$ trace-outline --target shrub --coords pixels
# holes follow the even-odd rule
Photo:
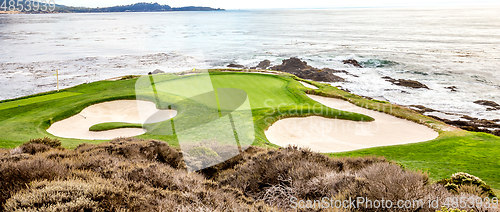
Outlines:
[[[466,199],[466,205],[476,205],[473,211],[499,211],[484,205],[479,205],[475,202],[483,193],[481,187],[474,185],[460,185],[456,187],[456,194],[451,194],[442,184],[430,184],[426,174],[405,169],[398,165],[376,157],[354,158],[329,158],[324,155],[295,147],[267,150],[257,147],[250,147],[242,153],[214,166],[195,172],[187,173],[182,153],[160,141],[120,138],[107,143],[97,145],[89,144],[81,144],[74,150],[48,147],[46,144],[30,143],[33,148],[41,145],[51,149],[42,151],[36,148],[34,155],[22,153],[12,155],[8,151],[0,152],[0,204],[8,211],[279,211],[288,211],[292,209],[291,198],[294,197],[298,200],[315,200],[325,197],[342,201],[350,198],[365,197],[374,200],[418,200],[424,203],[421,208],[411,208],[407,211],[433,212],[439,208],[428,207],[431,200],[451,198]],[[211,141],[202,144],[222,158],[231,156],[235,152],[227,150],[228,146]],[[474,182],[478,179],[467,175],[454,175],[451,179],[471,178],[463,182]],[[202,161],[207,150],[201,148],[201,157],[186,157]],[[355,211],[372,211],[373,208],[363,207]],[[406,211],[401,209],[384,209],[384,211]],[[444,206],[444,201],[440,201],[436,207]],[[469,208],[452,207],[462,211]],[[317,211],[322,209],[317,208],[308,211]]]
[[[109,142],[98,145],[88,144],[81,144],[74,150],[81,154],[87,153],[91,155],[96,154],[101,154],[105,152],[109,155],[135,160],[142,160],[156,161],[167,164],[175,168],[185,168],[186,166],[183,159],[182,154],[175,149],[171,147],[165,142],[152,140],[142,140],[135,138],[118,138]]]
[[[18,147],[21,149],[22,153],[25,153],[33,155],[40,152],[45,152],[52,149],[53,148],[45,144],[35,143],[26,143]]]
[[[202,146],[198,147],[195,147],[190,150],[188,152],[190,156],[195,157],[199,157],[203,155],[203,156],[214,157],[219,157],[219,155],[214,151],[206,147]]]
[[[224,171],[232,169],[237,166],[245,163],[248,161],[250,161],[253,156],[259,153],[265,152],[266,150],[265,149],[260,147],[250,146],[250,147],[241,153],[235,156],[215,165],[206,168],[199,171],[202,174],[207,178],[210,179],[218,179],[220,173],[224,172]]]
[[[48,137],[46,137],[42,138],[30,139],[31,140],[27,143],[31,143],[44,144],[53,148],[56,148],[61,147],[61,143],[60,140],[56,139],[52,139]]]
[[[118,186],[107,180],[99,178],[95,178],[89,181],[81,180],[69,180],[43,181],[33,182],[27,190],[17,193],[5,203],[5,208],[10,211],[22,211],[28,209],[36,209],[34,211],[113,211],[122,209],[130,209],[134,211],[154,211],[152,205],[154,201],[147,193],[143,192],[133,191],[133,189],[128,190],[124,187]]]
[[[381,158],[367,158],[361,159],[345,158],[333,159],[321,154],[312,152],[308,149],[300,149],[296,147],[289,146],[289,147],[276,150],[272,150],[255,155],[247,162],[225,171],[220,174],[217,181],[222,185],[228,185],[240,189],[247,195],[257,199],[262,197],[268,187],[277,186],[287,186],[297,190],[298,198],[310,198],[317,196],[325,195],[338,192],[332,191],[316,192],[312,190],[304,190],[310,187],[310,181],[331,172],[340,172],[352,169],[354,170],[368,165],[380,160],[381,161],[386,160]]]
[[[49,180],[53,180],[60,177],[64,177],[67,173],[67,169],[59,164],[47,159],[43,158],[30,158],[30,159],[13,162],[12,161],[6,162],[0,164],[0,205],[6,201],[10,197],[12,193],[16,192],[26,187],[25,185],[29,183],[34,180],[41,180],[45,179]]]
[[[436,212],[469,212],[465,210],[455,209],[451,209],[444,207],[442,207],[441,210],[437,210]],[[470,211],[473,212],[473,210]]]
[[[460,187],[464,186],[476,186],[480,188],[484,194],[491,198],[496,196],[496,195],[491,188],[491,187],[479,178],[473,175],[467,173],[459,172],[454,174],[449,178],[451,179],[443,179],[437,182],[440,184],[445,186],[445,188],[454,193],[460,193],[459,191]],[[467,190],[462,189],[461,192],[466,192]]]

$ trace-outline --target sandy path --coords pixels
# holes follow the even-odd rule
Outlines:
[[[319,88],[315,86],[305,82],[299,81],[297,81],[306,87],[309,88],[313,89],[317,89]]]
[[[164,121],[176,116],[177,112],[174,110],[158,110],[153,102],[134,100],[119,100],[96,104],[88,107],[83,110],[78,114],[69,118],[59,121],[51,125],[51,127],[46,131],[58,137],[69,138],[73,138],[91,140],[107,140],[119,137],[129,137],[144,134],[147,130],[136,128],[127,128],[117,129],[99,132],[88,131],[90,127],[96,124],[110,122],[143,123],[145,123],[147,119],[149,123]],[[154,113],[154,118],[148,120]]]
[[[383,113],[362,108],[343,100],[312,95],[307,95],[312,99],[326,106],[346,111],[364,114],[374,118],[374,122],[358,122],[346,120],[332,119],[315,116],[300,118],[287,118],[276,122],[264,133],[269,141],[280,146],[286,146],[290,144],[302,147],[308,147],[315,151],[324,152],[340,152],[373,147],[412,143],[426,141],[437,138],[438,133],[428,127]]]

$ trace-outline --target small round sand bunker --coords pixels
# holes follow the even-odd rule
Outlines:
[[[337,109],[367,115],[375,119],[375,121],[369,122],[361,122],[337,119],[333,119],[315,116],[300,118],[288,118],[280,120],[273,124],[265,133],[269,141],[280,146],[295,145],[302,147],[307,147],[319,152],[340,152],[381,146],[385,146],[403,144],[426,141],[434,139],[438,137],[438,133],[428,127],[383,113],[362,108],[343,100],[312,95],[307,95],[312,99],[326,106]]]
[[[178,113],[174,110],[158,110],[153,102],[137,100],[120,100],[96,104],[88,107],[83,110],[78,114],[66,119],[57,122],[51,125],[47,132],[59,137],[68,138],[73,138],[91,140],[108,140],[119,137],[128,137],[140,135],[146,133],[146,130],[139,128],[126,128],[116,129],[98,132],[89,131],[89,128],[94,125],[102,123],[114,122],[135,123],[139,124],[144,123],[152,123],[164,121],[175,117]]]

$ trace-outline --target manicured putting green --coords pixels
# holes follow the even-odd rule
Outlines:
[[[219,75],[195,74],[197,75],[186,76],[181,78],[162,80],[161,77],[155,78],[156,90],[182,96],[194,96],[199,94],[200,90],[192,87],[196,86],[199,88],[205,88],[206,92],[218,88],[235,88],[243,90],[247,93],[252,109],[275,107],[282,105],[287,105],[296,104],[297,102],[293,95],[286,87],[289,82],[276,77],[256,74],[251,74],[241,75],[237,74]],[[200,85],[201,83],[205,85]]]
[[[79,95],[82,93],[68,92],[60,92],[62,93],[58,93],[40,96],[24,99],[2,103],[0,103],[0,110],[2,110],[20,106],[23,106],[36,103],[63,98]]]

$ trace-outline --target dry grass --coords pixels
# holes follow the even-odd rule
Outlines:
[[[388,162],[383,158],[368,157],[364,158],[330,158],[323,155],[295,147],[282,148],[277,150],[267,150],[256,147],[251,147],[239,155],[217,165],[195,172],[187,172],[182,153],[162,142],[151,140],[144,140],[121,138],[100,145],[82,144],[72,151],[37,143],[26,144],[14,154],[7,150],[0,150],[0,192],[1,210],[10,211],[287,211],[291,210],[291,197],[301,200],[313,200],[325,197],[340,200],[362,196],[374,199],[415,199],[427,202],[436,198],[457,197],[475,197],[481,194],[479,188],[463,186],[459,189],[459,194],[451,194],[440,184],[430,184],[426,174],[405,170],[399,166]],[[219,155],[224,155],[223,147],[218,146],[208,146]],[[337,210],[315,208],[302,211],[339,211]],[[434,211],[429,207],[421,207],[418,211]],[[371,208],[359,208],[354,211],[371,211]],[[484,207],[474,209],[478,211],[486,211]]]

